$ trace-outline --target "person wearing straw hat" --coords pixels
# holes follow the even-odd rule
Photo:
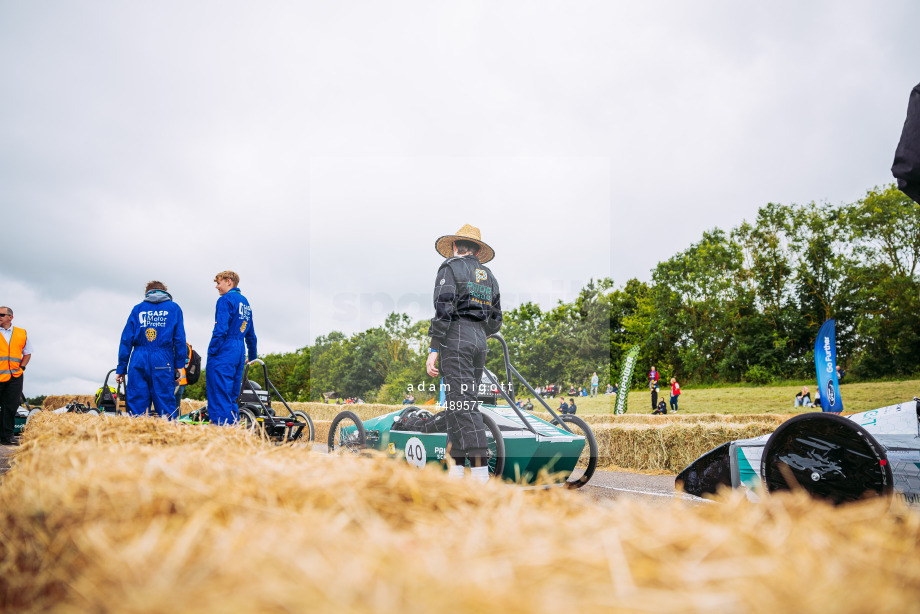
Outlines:
[[[500,330],[502,322],[498,281],[484,264],[494,258],[494,250],[481,240],[479,228],[465,224],[456,234],[443,236],[436,241],[436,251],[447,259],[438,268],[433,298],[435,313],[428,332],[431,341],[426,370],[433,378],[439,375],[437,364],[439,360],[445,384],[447,435],[449,452],[455,463],[450,470],[451,477],[463,477],[466,459],[470,460],[473,480],[488,481],[487,453],[488,445],[485,426],[478,408],[477,393],[486,358],[486,337]]]

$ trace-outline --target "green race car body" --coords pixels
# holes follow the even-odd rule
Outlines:
[[[558,426],[532,415],[525,415],[526,420],[536,433],[527,428],[521,418],[511,408],[498,406],[482,406],[481,411],[484,416],[491,419],[497,427],[503,450],[503,459],[497,459],[498,452],[493,431],[487,426],[490,454],[490,463],[495,470],[495,463],[500,462],[501,476],[506,479],[526,482],[533,481],[543,469],[550,473],[562,473],[567,476],[573,472],[586,445],[586,437],[582,434],[569,432]],[[442,463],[447,453],[447,434],[443,432],[430,433],[399,429],[399,420],[406,410],[400,410],[363,422],[367,447],[402,456],[410,463],[420,467],[430,462]],[[357,426],[349,426],[342,430],[342,438],[354,436]]]

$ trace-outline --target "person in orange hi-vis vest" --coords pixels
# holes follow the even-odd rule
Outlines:
[[[177,374],[175,394],[177,407],[179,410],[180,415],[181,413],[181,401],[184,395],[185,390],[188,384],[187,375],[187,368],[184,367],[177,370]],[[188,359],[186,366],[188,365],[188,361],[191,361],[192,355],[192,346],[187,343],[188,351]]]
[[[32,354],[31,344],[24,329],[12,326],[13,310],[5,306],[0,306],[0,445],[18,445],[14,438],[15,414],[19,406],[23,388],[24,372]]]

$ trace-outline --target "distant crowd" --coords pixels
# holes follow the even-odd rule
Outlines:
[[[340,398],[335,398],[334,404],[338,405],[359,404],[363,404],[367,402],[359,397],[348,397],[344,399]],[[330,398],[324,395],[323,398],[323,404],[333,404],[330,399]],[[414,397],[413,400],[414,403]]]

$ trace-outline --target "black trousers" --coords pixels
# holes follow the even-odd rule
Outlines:
[[[23,387],[24,374],[18,377],[11,377],[11,379],[5,382],[0,382],[0,440],[7,441],[12,440],[14,436],[15,420],[15,416],[20,404]]]
[[[481,323],[465,320],[457,320],[452,323],[441,345],[439,358],[441,370],[446,386],[445,394],[446,402],[447,440],[452,458],[461,459],[466,455],[483,456],[487,455],[488,443],[485,428],[476,399],[479,384],[486,358],[486,338]]]
[[[658,391],[655,387],[651,391],[651,405],[653,410],[657,409],[658,397]]]

